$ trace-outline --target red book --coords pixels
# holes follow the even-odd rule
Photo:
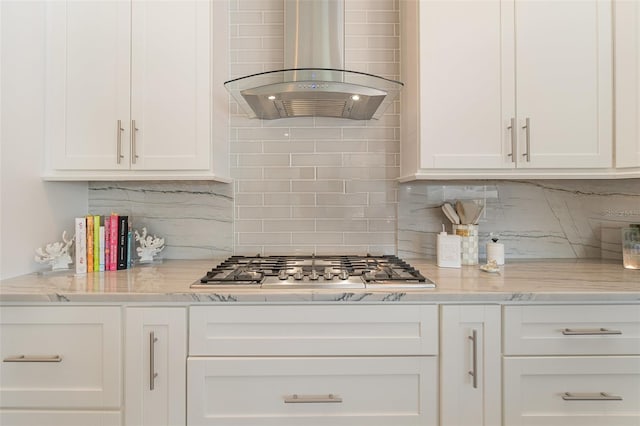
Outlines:
[[[109,271],[111,262],[110,253],[111,248],[110,247],[110,233],[111,221],[109,216],[104,216],[104,233],[105,237],[104,246],[104,257],[105,271]]]

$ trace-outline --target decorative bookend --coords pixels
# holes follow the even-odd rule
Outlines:
[[[136,229],[134,232],[135,241],[139,242],[139,247],[136,248],[139,258],[139,263],[153,262],[155,256],[163,250],[165,246],[165,242],[164,238],[159,238],[155,235],[147,235],[147,231],[146,227],[143,227],[141,236]]]
[[[69,239],[66,239],[66,230],[62,234],[62,242],[57,242],[46,244],[44,248],[39,248],[35,250],[36,252],[35,260],[40,263],[51,265],[52,270],[60,270],[69,269],[69,266],[72,262],[72,258],[70,254],[70,249],[74,242],[75,236]]]

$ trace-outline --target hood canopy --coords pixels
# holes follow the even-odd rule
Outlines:
[[[227,89],[250,118],[269,119],[316,116],[354,119],[359,120],[378,119],[398,96],[403,83],[362,72],[344,70],[344,0],[285,0],[285,69],[254,74],[224,82]]]

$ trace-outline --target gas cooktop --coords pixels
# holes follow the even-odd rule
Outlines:
[[[393,255],[373,256],[344,255],[328,256],[258,256],[232,256],[208,272],[198,281],[190,286],[194,288],[230,287],[239,288],[370,288],[435,288],[435,283],[421,275],[420,272],[407,263]]]

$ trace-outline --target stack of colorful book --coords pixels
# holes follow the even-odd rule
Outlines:
[[[132,231],[128,216],[123,216],[112,214],[107,216],[93,215],[75,218],[76,251],[75,255],[76,273],[100,272],[127,269],[132,265]]]

